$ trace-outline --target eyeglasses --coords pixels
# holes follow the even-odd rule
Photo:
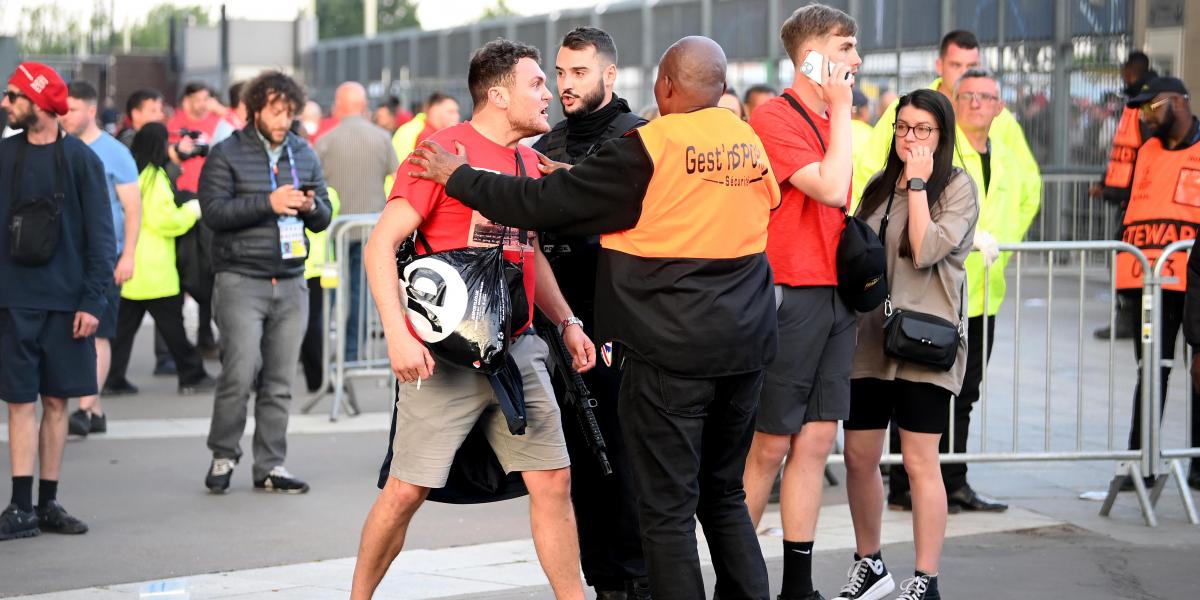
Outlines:
[[[3,95],[7,98],[10,103],[15,103],[17,99],[27,97],[23,92],[18,91],[6,90]]]
[[[938,130],[938,128],[923,124],[912,126],[903,122],[897,122],[893,124],[893,128],[896,138],[902,138],[907,137],[908,133],[911,131],[917,140],[924,140],[928,139],[932,132]]]
[[[957,95],[957,100],[961,102],[967,102],[972,104],[977,101],[981,103],[993,103],[999,100],[998,96],[986,93],[972,92],[962,92]]]
[[[1144,104],[1139,108],[1140,114],[1144,117],[1150,117],[1157,109],[1157,108],[1170,101],[1172,97],[1166,97],[1156,102]]]

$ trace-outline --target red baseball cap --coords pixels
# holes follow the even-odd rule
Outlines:
[[[10,77],[8,83],[17,87],[35,104],[47,112],[52,112],[58,115],[64,115],[68,112],[67,99],[68,93],[66,84],[57,72],[52,68],[44,64],[30,61],[21,63]]]

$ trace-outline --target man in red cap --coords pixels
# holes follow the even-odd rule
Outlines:
[[[34,536],[43,531],[71,534],[86,533],[88,526],[68,513],[55,499],[67,432],[67,398],[97,394],[94,335],[107,302],[105,291],[116,264],[115,235],[104,170],[99,158],[80,139],[64,134],[56,119],[67,112],[67,87],[56,71],[40,63],[24,62],[10,76],[0,106],[9,113],[11,125],[24,131],[0,142],[0,260],[0,281],[22,283],[0,286],[0,398],[7,403],[12,473],[12,502],[0,515],[0,540]],[[40,465],[39,500],[36,510],[31,499],[35,461]],[[43,411],[39,428],[35,404],[40,395]]]

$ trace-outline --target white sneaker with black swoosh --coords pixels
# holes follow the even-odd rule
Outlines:
[[[847,573],[848,581],[833,600],[881,600],[895,589],[895,584],[882,559],[870,556],[860,557],[856,554],[855,561]]]

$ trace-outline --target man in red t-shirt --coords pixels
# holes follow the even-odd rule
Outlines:
[[[181,173],[176,183],[177,190],[190,192],[194,195],[197,191],[199,179],[205,160],[204,156],[196,153],[196,145],[209,146],[211,142],[221,116],[209,109],[211,94],[208,85],[194,81],[185,86],[183,99],[167,123],[172,160],[181,167]],[[198,133],[197,137],[184,136],[184,130]]]
[[[783,599],[820,598],[811,581],[812,549],[821,497],[825,462],[837,434],[837,421],[850,417],[850,376],[856,341],[856,316],[837,293],[836,255],[851,187],[851,116],[853,75],[862,61],[856,50],[857,25],[849,15],[827,6],[814,4],[796,10],[782,27],[781,38],[796,68],[792,86],[751,113],[749,123],[761,138],[781,190],[783,202],[770,218],[766,251],[774,273],[779,326],[779,353],[766,371],[752,445],[748,456],[744,478],[747,505],[757,528],[774,480],[786,456],[780,501],[784,538]],[[813,51],[821,55],[819,83],[804,73],[805,61]]]
[[[595,350],[561,294],[548,263],[533,239],[520,240],[515,231],[495,224],[448,196],[443,186],[408,175],[411,167],[402,163],[387,204],[363,252],[368,279],[385,331],[392,370],[401,383],[396,402],[397,418],[389,476],[364,525],[353,582],[352,599],[369,599],[402,545],[411,518],[432,489],[444,487],[456,452],[474,425],[480,421],[504,471],[521,473],[531,498],[530,517],[536,551],[557,598],[583,599],[578,542],[570,494],[569,458],[547,368],[548,348],[524,323],[515,334],[509,353],[522,374],[527,422],[525,435],[511,436],[487,377],[466,370],[437,366],[427,348],[409,330],[400,300],[394,254],[401,243],[418,229],[435,252],[471,246],[492,246],[503,235],[508,260],[524,259],[526,295],[558,326],[580,372],[595,365]],[[549,131],[547,111],[551,98],[535,47],[498,39],[483,46],[472,58],[468,80],[475,107],[472,121],[437,132],[430,138],[445,147],[466,150],[473,167],[538,178],[538,157],[519,140]]]

